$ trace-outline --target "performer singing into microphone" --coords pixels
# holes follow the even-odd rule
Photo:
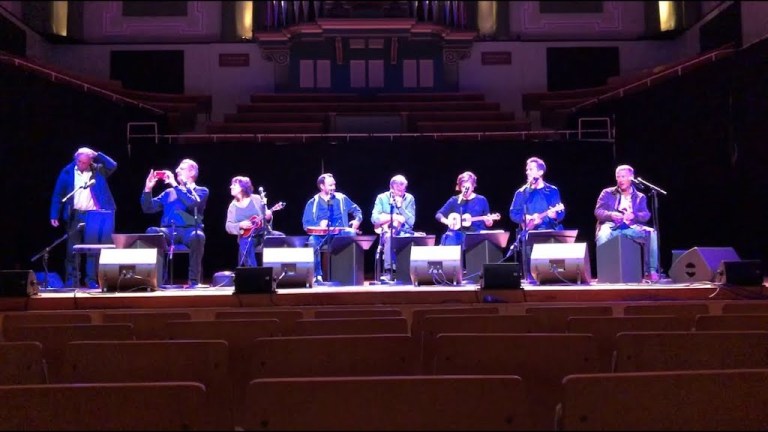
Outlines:
[[[546,171],[546,163],[538,157],[532,157],[527,160],[525,165],[526,183],[515,192],[509,211],[510,219],[519,225],[513,247],[521,251],[526,273],[524,278],[529,282],[533,280],[530,270],[530,256],[533,245],[526,242],[528,232],[534,230],[563,230],[561,222],[565,216],[565,210],[557,187],[544,181],[544,175]]]
[[[643,246],[644,257],[645,279],[651,282],[659,281],[658,264],[658,243],[656,230],[644,224],[652,218],[647,206],[647,197],[633,186],[634,170],[630,165],[620,165],[615,170],[616,186],[603,189],[598,197],[594,213],[597,220],[596,245],[599,246],[614,237],[623,236],[630,238],[639,243]]]
[[[198,164],[190,159],[183,159],[175,171],[176,177],[168,170],[150,170],[141,197],[141,206],[144,213],[156,213],[162,211],[161,226],[147,228],[146,233],[161,233],[165,236],[169,249],[177,244],[182,244],[188,247],[190,252],[189,263],[189,287],[194,288],[202,283],[202,260],[204,252],[205,238],[203,220],[203,215],[209,194],[209,189],[195,184],[199,173]],[[152,190],[158,180],[163,180],[168,187],[156,197],[152,197]],[[164,269],[160,269],[159,274],[164,275]]]
[[[313,247],[315,252],[314,269],[315,284],[323,284],[323,273],[320,258],[320,248],[336,235],[354,235],[362,221],[362,209],[344,194],[336,191],[336,181],[331,173],[326,173],[319,176],[316,183],[320,192],[314,195],[307,203],[304,210],[302,221],[304,230],[309,234],[308,246]]]
[[[498,219],[498,215],[491,215],[488,200],[483,196],[474,192],[477,185],[477,176],[469,170],[457,176],[456,189],[460,193],[448,199],[446,203],[437,211],[435,218],[441,223],[446,225],[448,229],[441,239],[440,245],[458,245],[463,246],[466,232],[475,232],[483,230],[492,225],[494,221]]]
[[[81,281],[74,279],[78,273],[75,267],[74,246],[83,242],[83,233],[77,226],[85,223],[87,213],[96,210],[109,211],[106,215],[111,221],[104,224],[111,229],[101,232],[99,238],[92,240],[102,243],[112,243],[111,236],[114,225],[114,213],[116,206],[106,179],[117,169],[117,163],[106,155],[83,146],[75,152],[73,161],[64,167],[58,177],[52,197],[50,209],[50,224],[57,228],[60,224],[59,219],[63,218],[64,226],[69,233],[65,258],[65,286],[79,288]],[[85,285],[90,288],[98,288],[96,269],[96,255],[87,254]]]
[[[376,197],[373,208],[371,218],[375,231],[380,234],[379,250],[383,255],[384,269],[383,280],[391,280],[392,272],[396,270],[392,261],[390,235],[400,236],[405,235],[412,235],[416,210],[415,197],[406,191],[408,183],[404,176],[399,174],[392,177],[389,184],[389,191],[381,193]]]
[[[267,230],[268,223],[272,217],[272,212],[267,208],[261,196],[253,194],[254,189],[250,179],[243,176],[236,176],[231,180],[230,191],[233,199],[228,208],[225,229],[230,234],[237,235],[239,248],[238,267],[253,267],[257,265],[255,249],[262,244]]]

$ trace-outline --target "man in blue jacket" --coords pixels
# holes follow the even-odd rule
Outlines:
[[[83,146],[75,152],[73,161],[63,168],[58,177],[52,197],[50,209],[50,221],[52,226],[59,227],[61,218],[68,233],[65,263],[66,287],[80,287],[80,281],[75,279],[79,269],[75,268],[74,245],[83,243],[83,230],[98,232],[97,238],[88,241],[102,243],[111,243],[111,234],[114,229],[114,214],[116,207],[107,179],[117,168],[117,163],[106,155]],[[87,254],[85,285],[90,288],[98,288],[96,269],[96,255]],[[99,211],[104,215],[103,222],[106,229],[95,230],[85,226],[88,214]]]

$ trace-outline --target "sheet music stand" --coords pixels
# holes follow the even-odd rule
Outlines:
[[[491,231],[470,232],[466,233],[464,243],[464,258],[467,274],[470,279],[476,279],[482,272],[484,264],[491,263],[499,263],[503,258],[503,251],[506,247],[511,232],[500,230],[489,230]]]
[[[297,236],[265,236],[263,241],[262,247],[268,247],[272,248],[277,247],[305,247],[310,236],[304,235]]]
[[[91,210],[86,212],[84,218],[85,224],[83,236],[83,243],[88,244],[111,244],[115,225],[115,215],[114,211],[108,210]]]
[[[363,285],[364,281],[364,251],[369,249],[376,239],[376,235],[357,235],[351,236],[341,235],[337,235],[330,240],[328,249],[330,254],[329,276],[331,281],[348,286]]]
[[[536,282],[531,273],[530,256],[534,244],[541,243],[574,243],[578,234],[578,230],[533,230],[527,232],[527,236],[525,241],[526,246],[523,252],[524,278],[529,283],[534,283]]]
[[[410,274],[410,259],[412,246],[435,246],[435,235],[426,235],[424,236],[410,235],[405,236],[396,236],[391,239],[391,245],[395,254],[395,263],[396,269],[394,273],[395,279],[395,283],[404,284],[413,284]]]

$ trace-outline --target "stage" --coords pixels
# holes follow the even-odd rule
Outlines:
[[[729,286],[706,282],[679,284],[646,283],[630,284],[602,284],[594,282],[588,285],[547,284],[541,285],[523,283],[521,289],[481,289],[477,283],[457,286],[429,285],[385,285],[366,283],[361,286],[347,286],[300,288],[278,288],[274,293],[254,294],[235,294],[233,287],[164,288],[147,292],[103,292],[99,289],[75,288],[41,289],[39,294],[26,297],[0,297],[0,311],[40,310],[143,309],[270,307],[376,307],[390,305],[461,305],[494,304],[506,309],[537,303],[608,303],[660,301],[759,300],[768,299],[768,290],[765,283],[761,286]]]

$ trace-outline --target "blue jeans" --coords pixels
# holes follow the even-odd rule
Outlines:
[[[640,225],[636,225],[630,228],[618,229],[612,229],[616,226],[612,222],[608,222],[601,225],[596,236],[596,244],[598,246],[617,236],[623,236],[631,239],[638,243],[643,247],[644,266],[644,271],[646,274],[650,272],[658,272],[659,266],[658,241],[656,231],[652,228]]]
[[[327,247],[335,236],[348,236],[355,235],[354,230],[341,230],[338,234],[318,235],[310,235],[306,246],[314,248],[314,277],[323,277],[320,252],[321,252],[322,247]]]
[[[263,243],[263,235],[255,235],[246,237],[240,237],[238,240],[239,247],[238,260],[238,266],[247,267],[254,267],[258,265],[255,252],[256,248]]]
[[[451,246],[458,245],[463,247],[465,238],[465,234],[463,231],[453,230],[449,230],[441,236],[440,246]]]

